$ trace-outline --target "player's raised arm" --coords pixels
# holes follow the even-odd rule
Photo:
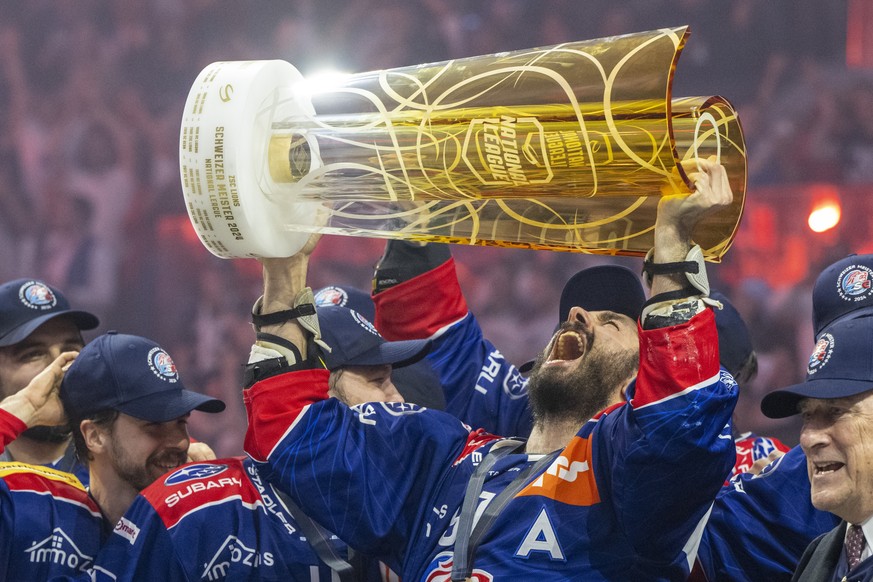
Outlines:
[[[727,206],[732,202],[733,196],[724,167],[711,159],[682,163],[695,187],[693,192],[674,191],[665,195],[659,204],[654,234],[655,244],[651,257],[651,262],[647,261],[647,266],[699,260],[696,255],[688,256],[693,249],[692,230],[703,218]],[[653,298],[660,294],[677,291],[689,287],[690,280],[684,272],[674,268],[673,272],[654,270],[651,291]],[[705,271],[701,268],[702,277],[705,282]],[[658,274],[666,275],[659,278]],[[699,259],[702,263],[702,254]]]
[[[256,303],[253,309],[253,321],[258,337],[258,343],[269,344],[269,347],[283,354],[292,365],[301,363],[307,356],[308,334],[313,334],[319,341],[320,337],[311,289],[306,286],[306,280],[310,255],[317,245],[320,235],[313,235],[303,249],[293,256],[286,258],[260,258],[263,270],[263,295]]]

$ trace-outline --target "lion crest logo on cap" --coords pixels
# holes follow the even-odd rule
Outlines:
[[[55,295],[47,285],[38,281],[29,281],[19,288],[19,298],[26,307],[37,310],[49,310],[57,305],[57,299]]]
[[[329,286],[320,290],[315,294],[314,299],[315,305],[320,307],[325,306],[335,305],[343,307],[347,305],[349,299],[348,294],[344,289],[334,286]]]
[[[807,372],[810,376],[815,373],[826,365],[832,355],[834,347],[834,337],[829,333],[825,333],[818,341],[809,359]]]
[[[375,336],[382,337],[376,329],[374,325],[362,315],[353,310],[349,310],[354,320],[364,329]]]
[[[159,347],[155,347],[150,350],[148,356],[149,365],[153,373],[162,380],[174,383],[178,380],[178,373],[175,365],[172,359],[166,351]]]
[[[863,265],[851,265],[843,270],[838,277],[838,292],[841,298],[847,301],[862,301],[868,298],[873,292],[873,270]]]

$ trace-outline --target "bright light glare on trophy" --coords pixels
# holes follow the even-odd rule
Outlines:
[[[734,203],[699,224],[693,235],[708,260],[718,261],[729,248],[741,218],[746,185],[745,145],[737,114],[729,102],[720,96],[672,97],[672,77],[689,32],[682,27],[365,73],[305,78],[287,61],[217,62],[204,68],[192,87],[184,110],[180,140],[182,186],[191,220],[203,244],[218,257],[289,256],[301,248],[311,232],[440,242],[642,256],[652,247],[656,209],[662,188],[672,176],[688,183],[678,161],[714,156],[726,167],[735,197]]]
[[[310,74],[304,78],[296,85],[292,87],[292,92],[296,93],[298,92],[304,95],[311,96],[326,92],[333,91],[341,87],[346,80],[350,77],[350,73],[346,73],[333,70],[321,70]]]
[[[820,233],[825,232],[833,228],[839,224],[841,217],[841,209],[838,201],[828,201],[817,206],[810,214],[808,220],[808,225],[813,232]]]

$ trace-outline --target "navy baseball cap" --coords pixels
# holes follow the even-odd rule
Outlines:
[[[636,321],[641,314],[646,298],[640,277],[628,268],[618,265],[600,265],[581,270],[569,279],[562,290],[559,305],[559,318],[555,330],[568,319],[571,307],[578,306],[588,311],[610,311],[626,315]],[[535,361],[531,360],[518,367],[523,374],[529,372],[535,366]]]
[[[430,340],[417,340],[387,341],[378,332],[373,324],[359,313],[351,309],[334,305],[316,307],[323,341],[332,348],[330,353],[323,351],[322,355],[326,367],[330,370],[352,365],[361,366],[372,366],[389,364],[397,368],[412,364],[425,356],[430,348]]]
[[[64,376],[60,390],[60,396],[65,409],[71,417],[86,417],[104,410],[114,409],[133,417],[152,422],[166,422],[183,416],[194,410],[215,413],[225,410],[225,404],[220,400],[186,389],[170,355],[156,343],[143,337],[110,332],[98,337],[84,347]]]
[[[813,323],[815,338],[819,335],[823,329],[841,318],[873,314],[873,254],[857,255],[853,254],[830,265],[822,271],[815,283],[813,290]]]
[[[722,303],[723,309],[713,309],[714,313],[718,336],[720,364],[732,374],[736,375],[754,351],[747,326],[737,310],[721,292],[711,291],[710,297]]]
[[[560,299],[558,326],[566,321],[571,307],[578,306],[588,311],[610,311],[626,315],[636,321],[641,314],[646,298],[640,277],[628,268],[617,265],[601,265],[581,270],[571,277],[564,286]]]
[[[371,296],[368,292],[352,287],[336,285],[330,285],[322,288],[315,292],[314,297],[314,302],[317,307],[332,305],[336,305],[354,310],[370,321],[375,320],[375,305]]]
[[[62,316],[69,317],[80,330],[88,330],[96,328],[99,324],[98,318],[91,313],[71,309],[68,301],[59,290],[41,281],[34,279],[17,279],[0,285],[0,347],[14,345],[25,339],[39,327],[50,320]]]
[[[840,321],[825,329],[819,338],[809,359],[806,378],[803,383],[772,392],[762,399],[761,410],[769,418],[784,418],[798,413],[798,403],[805,398],[829,399],[846,397],[873,390],[873,318],[856,318]]]

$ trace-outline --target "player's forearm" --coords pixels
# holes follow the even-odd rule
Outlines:
[[[294,308],[298,294],[306,287],[306,281],[309,259],[308,255],[299,254],[285,259],[262,259],[264,291],[259,310],[261,315],[286,311]],[[261,332],[277,336],[292,343],[302,354],[306,354],[307,338],[305,330],[301,327],[297,319],[291,319],[273,324],[265,324],[260,326]]]
[[[654,233],[655,244],[651,261],[653,269],[647,271],[653,275],[652,284],[652,297],[667,293],[676,292],[691,287],[692,292],[697,285],[689,286],[689,280],[686,276],[686,268],[681,263],[695,260],[688,255],[693,246],[692,231],[707,217],[731,204],[733,195],[725,168],[712,157],[706,160],[686,160],[682,165],[690,183],[694,185],[693,192],[685,188],[667,188],[659,203]],[[676,268],[670,269],[665,266],[659,269],[658,265],[672,264]],[[696,259],[703,262],[699,255]]]
[[[657,264],[684,262],[692,245],[690,232],[674,221],[665,221],[666,223],[656,224],[655,231],[655,243],[653,257],[653,262]],[[653,276],[651,290],[652,296],[679,290],[688,287],[688,281],[684,273],[671,273],[669,274],[657,274]]]

